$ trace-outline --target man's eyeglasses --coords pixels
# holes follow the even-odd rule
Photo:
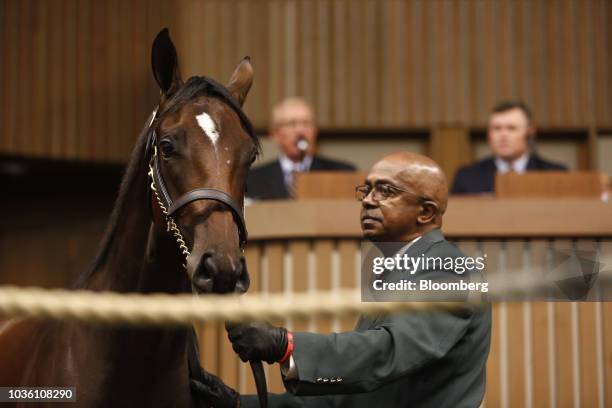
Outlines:
[[[276,126],[279,127],[284,127],[295,128],[300,126],[305,128],[314,126],[314,122],[312,120],[306,119],[302,120],[296,119],[291,119],[293,120],[282,121],[277,123]]]
[[[369,194],[373,192],[372,199],[375,201],[381,201],[395,197],[401,194],[407,194],[411,195],[419,200],[419,202],[434,202],[430,199],[407,190],[388,184],[375,184],[374,186],[364,185],[357,186],[355,190],[355,197],[357,201],[363,201]]]

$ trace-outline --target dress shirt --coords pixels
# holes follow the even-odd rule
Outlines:
[[[525,173],[527,169],[527,165],[529,160],[529,153],[525,153],[517,159],[512,162],[509,162],[499,157],[495,157],[495,164],[498,172],[502,174],[512,171],[521,174]]]
[[[284,154],[279,154],[279,160],[283,174],[285,184],[289,187],[293,186],[294,180],[293,180],[295,172],[306,172],[310,169],[313,159],[312,155],[306,155],[301,162],[295,162],[290,159]]]

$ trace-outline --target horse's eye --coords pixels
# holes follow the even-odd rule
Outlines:
[[[164,139],[160,141],[159,146],[161,152],[163,156],[167,157],[172,155],[174,152],[174,145],[171,141],[167,139]]]

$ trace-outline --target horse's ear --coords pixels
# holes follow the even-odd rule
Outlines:
[[[177,55],[175,47],[170,38],[168,29],[164,28],[158,34],[153,42],[151,58],[153,74],[163,94],[167,96],[171,94],[183,84],[180,74]]]
[[[235,69],[227,86],[230,93],[242,107],[253,81],[253,68],[250,62],[250,57],[247,56],[242,59]]]

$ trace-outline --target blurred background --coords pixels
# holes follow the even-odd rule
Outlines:
[[[605,200],[612,163],[612,4],[605,0],[319,1],[1,0],[0,5],[0,186],[0,283],[63,287],[88,266],[94,255],[132,146],[160,96],[150,69],[150,45],[160,29],[167,26],[178,51],[183,77],[206,75],[225,83],[241,57],[250,55],[256,76],[244,109],[265,141],[261,163],[275,160],[279,150],[267,135],[272,107],[286,97],[300,95],[312,104],[319,127],[318,152],[330,158],[349,161],[364,172],[382,155],[401,149],[427,154],[440,163],[451,181],[458,168],[490,155],[485,132],[490,110],[500,99],[523,99],[531,108],[537,128],[537,152],[571,169],[601,176],[602,190],[585,197],[540,194],[451,199],[444,232],[467,251],[488,252],[506,268],[522,268],[559,243],[610,248],[612,214]],[[497,304],[487,406],[612,406],[612,308],[607,304]],[[350,287],[357,284],[359,237],[357,204],[331,197],[255,204],[246,213],[252,240],[248,253],[255,291],[289,291]],[[217,327],[201,328],[204,364],[244,392],[254,387]],[[319,319],[292,325],[321,331],[350,328],[350,320]],[[281,390],[277,370],[271,370],[273,389]],[[326,211],[327,219],[311,215]],[[278,224],[268,222],[273,213]],[[482,244],[493,238],[497,244]]]

